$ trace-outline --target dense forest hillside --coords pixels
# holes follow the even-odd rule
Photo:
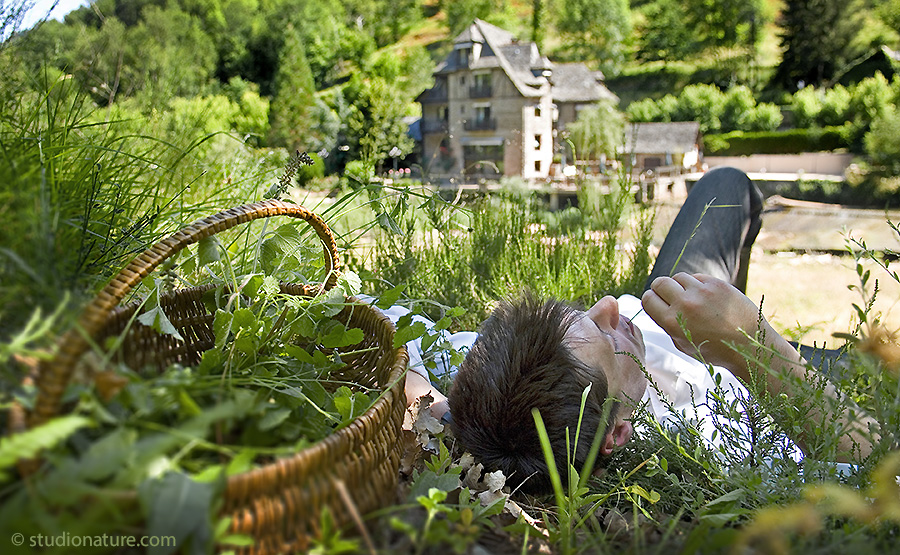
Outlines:
[[[97,106],[115,106],[125,114],[201,110],[200,99],[215,106],[208,130],[217,124],[246,136],[252,144],[328,153],[328,170],[338,170],[351,159],[382,160],[392,148],[413,149],[401,120],[418,112],[413,98],[430,85],[432,65],[447,52],[448,41],[477,16],[533,41],[554,61],[582,61],[606,73],[610,88],[622,98],[622,108],[634,100],[663,97],[693,83],[712,83],[724,90],[741,84],[763,99],[777,101],[804,85],[831,86],[885,47],[900,46],[900,3],[894,0],[810,1],[611,0],[525,1],[499,0],[305,0],[98,0],[67,15],[63,22],[51,20],[14,38],[27,73],[36,74],[50,68],[69,74]]]

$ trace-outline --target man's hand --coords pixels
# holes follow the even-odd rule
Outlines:
[[[751,371],[756,379],[763,378],[766,390],[772,396],[784,393],[801,403],[804,398],[803,388],[797,391],[790,381],[781,381],[781,372],[802,380],[807,380],[805,362],[798,352],[764,320],[760,320],[757,307],[741,292],[726,282],[708,275],[679,273],[672,277],[660,277],[654,280],[649,290],[642,296],[642,305],[649,316],[671,336],[676,347],[690,356],[698,357],[698,349],[705,362],[725,367],[749,384]],[[857,408],[851,400],[844,399],[844,408],[837,418],[847,431],[842,437],[837,458],[839,462],[856,462],[859,456],[866,457],[872,450],[872,437],[868,431],[873,425],[877,430],[877,422]],[[746,346],[759,328],[765,332],[764,345],[778,355],[771,360],[771,372],[756,365],[749,367],[745,358],[728,345]],[[825,407],[802,405],[808,420],[800,430],[793,429],[786,432],[808,453],[809,438],[815,434],[816,423],[834,417],[829,411],[830,402]],[[843,398],[831,382],[824,385],[825,394],[835,400]],[[682,325],[691,334],[691,341],[687,340]],[[854,407],[853,417],[847,410],[846,406]]]
[[[698,357],[697,349],[705,362],[724,367],[742,374],[746,364],[742,356],[727,344],[748,344],[747,335],[753,336],[759,324],[767,326],[765,322],[759,322],[758,310],[754,303],[737,289],[723,280],[703,274],[678,273],[672,277],[659,277],[652,282],[651,289],[645,292],[642,298],[642,305],[647,314],[671,336],[677,348],[690,356]],[[690,342],[685,336],[683,326],[690,333]]]

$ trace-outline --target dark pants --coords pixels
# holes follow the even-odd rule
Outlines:
[[[651,283],[656,277],[673,275],[679,272],[708,274],[726,281],[745,292],[751,247],[761,228],[762,194],[745,173],[734,168],[720,167],[709,171],[694,185],[667,234],[645,288],[649,289]],[[801,354],[814,366],[834,378],[838,377],[840,366],[837,362],[840,351],[824,349],[795,344]]]

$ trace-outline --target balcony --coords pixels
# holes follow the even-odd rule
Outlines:
[[[486,118],[484,119],[466,120],[464,123],[464,130],[469,131],[491,131],[496,130],[496,118]]]
[[[434,134],[439,133],[446,133],[449,129],[449,124],[447,120],[431,118],[425,119],[423,118],[420,125],[421,132]]]
[[[484,98],[490,98],[492,95],[492,89],[491,85],[476,85],[469,88],[469,97],[473,99]]]

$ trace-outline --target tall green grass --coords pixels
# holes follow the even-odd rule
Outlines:
[[[511,297],[526,289],[541,294],[588,305],[604,294],[639,293],[649,272],[650,257],[648,248],[651,238],[653,211],[633,204],[629,180],[623,176],[609,187],[598,183],[586,183],[579,194],[577,205],[552,213],[538,196],[513,190],[452,203],[435,196],[423,198],[413,212],[401,220],[398,230],[379,229],[367,264],[383,287],[404,284],[409,298],[433,300],[446,306],[462,306],[468,314],[459,321],[461,328],[474,329],[486,318],[497,299]]]
[[[274,156],[271,161],[244,148],[239,141],[230,140],[231,150],[199,148],[215,140],[227,146],[230,139],[184,129],[179,133],[161,133],[153,118],[128,113],[127,119],[115,119],[121,112],[97,108],[62,74],[49,70],[38,78],[20,76],[20,81],[3,83],[6,102],[0,103],[0,244],[0,339],[18,329],[36,306],[51,310],[70,291],[76,301],[94,292],[137,253],[163,235],[175,231],[196,218],[236,204],[259,199],[284,157]]]

